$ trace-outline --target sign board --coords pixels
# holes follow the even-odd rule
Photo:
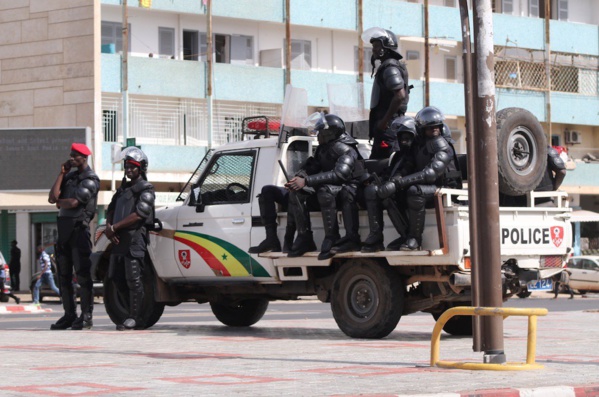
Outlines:
[[[89,137],[91,133],[88,128],[43,128],[21,129],[0,129],[0,191],[13,190],[49,190],[54,182],[60,170],[60,165],[69,159],[70,147],[73,142],[85,143],[89,146]]]

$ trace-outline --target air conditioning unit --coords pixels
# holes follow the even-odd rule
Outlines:
[[[576,131],[565,131],[565,140],[567,144],[581,144],[582,142],[582,135],[580,132]]]

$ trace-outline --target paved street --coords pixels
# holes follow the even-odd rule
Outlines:
[[[272,304],[263,320],[251,328],[236,329],[223,326],[212,315],[208,306],[189,303],[167,308],[163,317],[157,325],[146,331],[116,332],[100,304],[96,305],[95,327],[90,331],[50,331],[48,326],[62,314],[58,304],[43,304],[42,308],[54,311],[25,314],[0,313],[1,346],[3,354],[0,388],[5,396],[128,396],[189,395],[308,396],[389,396],[394,395],[485,396],[599,396],[599,295],[577,296],[572,302],[565,294],[552,301],[547,293],[535,293],[529,300],[512,299],[505,305],[520,307],[549,307],[549,316],[539,318],[536,360],[545,367],[535,371],[474,371],[433,368],[429,366],[431,332],[435,323],[431,315],[420,314],[403,317],[395,331],[384,340],[360,340],[347,338],[337,327],[327,305],[312,301]],[[525,317],[509,317],[504,321],[505,351],[509,362],[524,362],[526,354],[527,321]],[[442,335],[440,359],[482,363],[482,353],[472,353],[472,339]]]

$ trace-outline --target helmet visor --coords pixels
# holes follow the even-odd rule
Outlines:
[[[361,36],[363,42],[367,44],[372,43],[370,42],[374,39],[378,39],[382,38],[389,37],[387,31],[379,27],[373,27],[364,31]],[[395,41],[394,37],[392,41]]]
[[[317,136],[319,132],[329,127],[325,117],[324,113],[320,112],[316,112],[312,114],[304,121],[303,126],[308,129],[309,133],[314,136]]]

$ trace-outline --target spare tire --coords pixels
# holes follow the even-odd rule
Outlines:
[[[498,156],[498,180],[500,192],[506,195],[513,196],[523,195],[535,189],[540,183],[546,168],[547,158],[547,140],[542,127],[536,117],[527,110],[520,108],[508,108],[498,111],[496,118],[497,122]]]

